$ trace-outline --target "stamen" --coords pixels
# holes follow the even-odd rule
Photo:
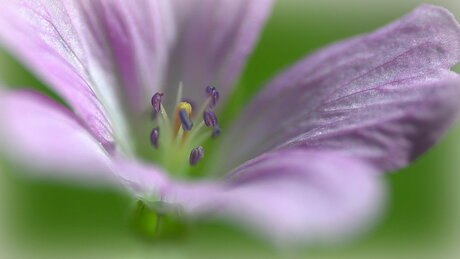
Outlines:
[[[181,121],[182,127],[184,131],[189,131],[191,130],[193,126],[193,122],[190,119],[187,113],[184,109],[180,109],[182,110],[179,110],[179,116]]]
[[[207,86],[206,89],[206,93],[209,95],[211,95],[212,91],[215,90],[215,87]]]
[[[152,130],[150,138],[151,140],[152,145],[156,148],[158,148],[159,136],[159,127],[157,127]]]
[[[214,90],[211,96],[211,100],[210,104],[212,107],[216,106],[217,103],[219,99],[220,98],[219,93],[217,90]]]
[[[219,100],[219,93],[215,87],[209,86],[206,89],[207,98],[201,104],[194,113],[192,118],[192,108],[191,101],[182,98],[183,85],[180,83],[178,88],[177,97],[177,104],[174,115],[169,118],[162,103],[163,93],[157,92],[152,96],[151,103],[154,109],[154,122],[156,126],[151,132],[150,137],[150,141],[153,147],[157,149],[160,148],[165,165],[168,170],[180,172],[185,171],[186,160],[179,160],[174,157],[185,155],[188,150],[191,150],[189,158],[189,164],[193,166],[200,162],[204,157],[204,147],[198,145],[211,137],[215,138],[220,135],[221,131],[219,126],[217,117],[213,110]],[[162,131],[162,142],[161,146],[159,145],[160,137],[160,127]],[[213,130],[204,130],[205,126]],[[191,149],[194,145],[197,148]]]
[[[160,92],[158,92],[154,94],[151,100],[152,105],[155,110],[157,113],[161,112],[161,108],[162,98],[164,94]]]
[[[220,126],[218,125],[216,125],[213,130],[212,135],[213,139],[214,138],[218,137],[221,133]]]
[[[191,166],[193,166],[197,164],[204,156],[204,148],[201,146],[198,147],[192,150],[190,156],[189,161]]]
[[[210,108],[215,107],[220,97],[218,92],[215,87],[207,86],[206,91],[206,92],[210,98],[209,105]]]
[[[217,118],[214,112],[209,108],[203,112],[203,119],[207,127],[213,127],[218,124]]]
[[[154,121],[156,120],[158,116],[158,112],[156,112],[155,108],[151,113],[150,118],[153,122]]]
[[[160,104],[161,108],[160,116],[161,120],[160,121],[166,128],[167,132],[169,132],[171,131],[171,127],[169,117],[166,111],[166,110],[162,104]]]
[[[198,111],[195,116],[194,120],[198,123],[199,120],[201,120],[201,116],[206,110],[210,108],[212,109],[216,104],[219,98],[219,94],[215,87],[207,86],[206,89],[206,94],[209,95],[209,96],[205,102],[203,102],[203,103]],[[213,97],[214,95],[214,99]]]

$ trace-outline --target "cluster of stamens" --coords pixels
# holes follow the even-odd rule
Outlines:
[[[183,150],[189,147],[194,147],[185,152],[189,152],[189,157],[188,161],[191,166],[195,165],[204,158],[204,149],[201,145],[197,146],[192,146],[200,143],[209,137],[217,137],[220,133],[217,117],[213,110],[219,99],[219,93],[215,87],[207,86],[206,91],[207,99],[197,113],[192,113],[192,106],[190,102],[181,100],[181,94],[182,90],[180,86],[178,99],[174,115],[171,122],[167,113],[162,104],[162,99],[164,94],[159,92],[154,94],[151,101],[155,114],[156,127],[151,131],[150,140],[153,147],[157,149],[164,148],[166,154],[174,153],[182,154]],[[213,128],[212,132],[201,132],[204,126],[208,128]]]

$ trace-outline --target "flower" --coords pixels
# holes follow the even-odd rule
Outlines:
[[[355,231],[372,220],[380,207],[384,196],[379,173],[396,170],[407,165],[439,140],[455,119],[459,109],[460,77],[449,69],[460,60],[460,27],[451,14],[443,8],[423,5],[404,17],[374,32],[333,44],[302,60],[278,76],[250,103],[241,116],[226,128],[219,128],[215,111],[228,95],[247,58],[270,11],[271,0],[218,0],[162,1],[53,1],[49,0],[21,1],[3,0],[0,18],[0,38],[2,43],[55,91],[68,106],[62,105],[40,93],[27,90],[14,91],[3,89],[0,95],[0,138],[2,154],[45,175],[107,181],[125,188],[138,199],[154,209],[158,201],[180,206],[188,218],[199,218],[216,216],[237,222],[276,242],[307,241],[329,241]],[[207,180],[191,181],[192,165],[201,165]],[[214,149],[207,150],[200,135],[209,141],[214,141]]]

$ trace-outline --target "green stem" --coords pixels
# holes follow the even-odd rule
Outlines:
[[[156,213],[157,217],[156,221],[155,234],[155,235],[159,236],[160,232],[160,227],[162,220],[162,216],[160,214]]]

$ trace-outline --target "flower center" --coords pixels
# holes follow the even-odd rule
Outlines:
[[[187,167],[195,166],[203,160],[205,155],[205,150],[201,144],[209,138],[214,138],[220,135],[220,130],[217,118],[213,110],[219,99],[219,93],[215,87],[208,86],[205,92],[207,96],[206,100],[198,110],[194,111],[191,103],[187,101],[182,101],[181,95],[182,90],[180,85],[174,116],[170,117],[162,104],[162,99],[164,94],[159,92],[154,94],[151,101],[154,111],[154,120],[155,126],[151,132],[150,137],[150,142],[155,149],[159,150],[160,158],[156,159],[170,172],[180,174],[189,171]],[[206,129],[211,127],[212,130]]]

